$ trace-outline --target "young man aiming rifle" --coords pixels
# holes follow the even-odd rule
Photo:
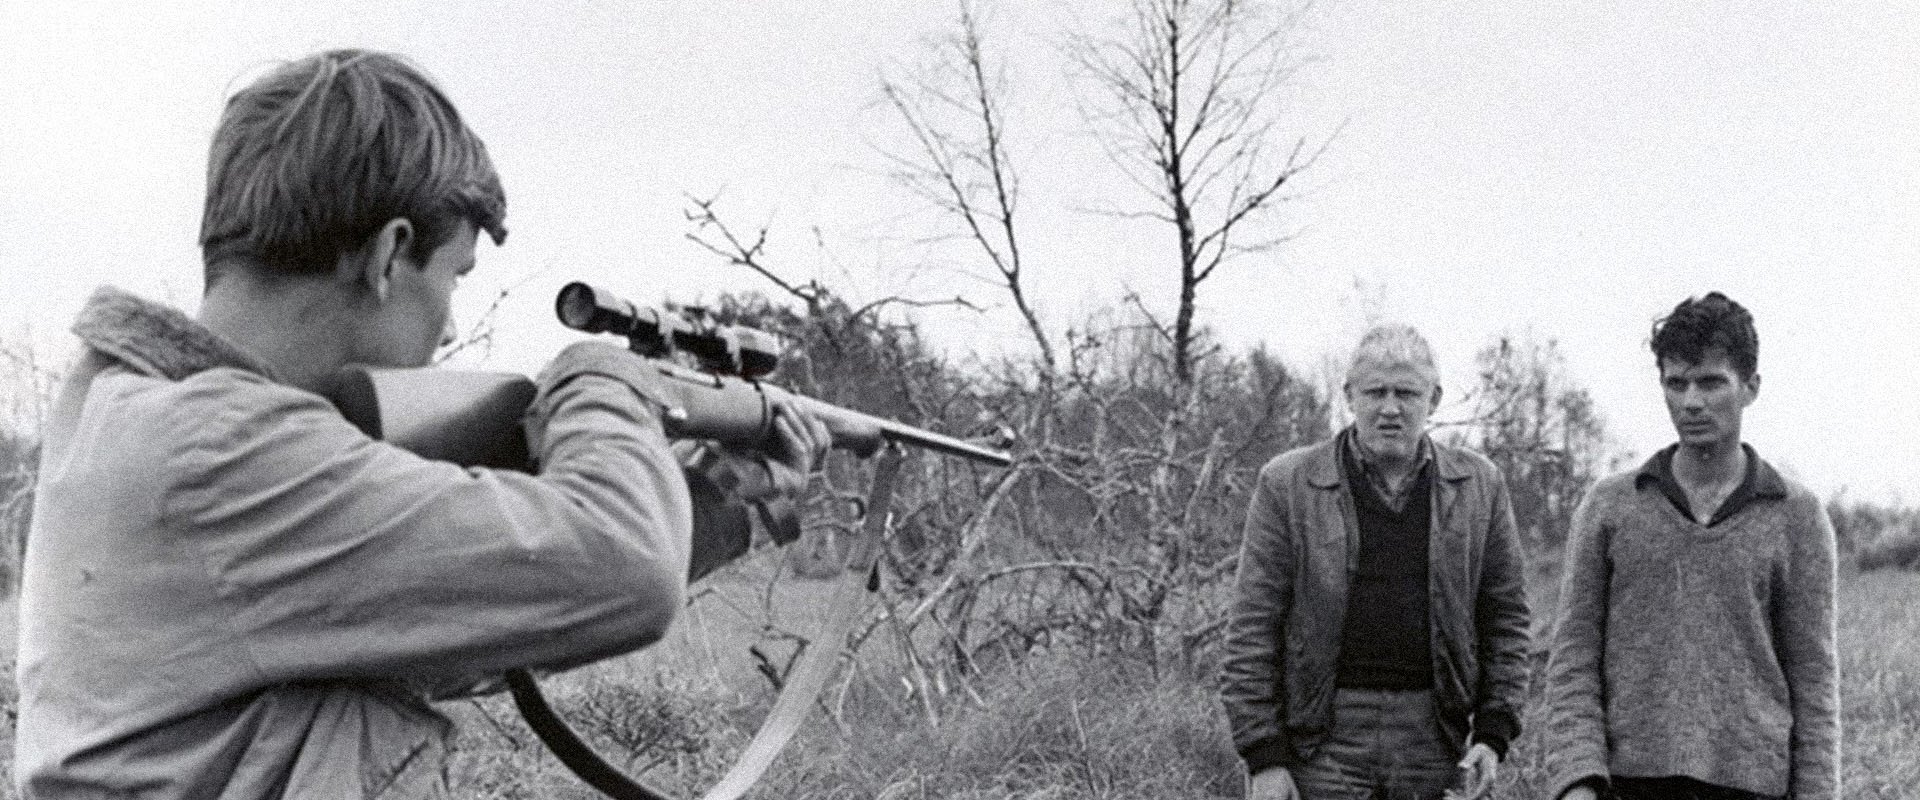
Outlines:
[[[689,475],[670,453],[640,359],[609,343],[570,346],[543,373],[526,425],[540,475],[472,469],[427,460],[363,435],[322,398],[342,365],[423,366],[454,329],[448,303],[459,277],[473,268],[478,232],[503,241],[504,193],[485,149],[437,87],[403,59],[370,51],[330,51],[281,66],[231,98],[213,139],[201,236],[207,284],[198,319],[108,288],[96,294],[73,328],[88,348],[63,390],[45,436],[40,487],[22,574],[16,779],[24,797],[353,798],[433,796],[445,792],[443,756],[449,725],[428,700],[490,687],[510,668],[564,668],[631,651],[661,638],[683,597],[695,525],[744,524],[743,504],[798,494],[831,438],[817,419],[788,407],[776,412],[777,444],[724,462],[772,472],[765,497],[689,496]]]

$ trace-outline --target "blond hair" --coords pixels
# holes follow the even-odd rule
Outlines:
[[[1439,376],[1432,350],[1426,339],[1412,326],[1401,323],[1387,323],[1374,326],[1367,330],[1356,347],[1349,363],[1343,387],[1350,383],[1355,373],[1365,365],[1381,367],[1406,366],[1417,370],[1435,386],[1439,386]]]

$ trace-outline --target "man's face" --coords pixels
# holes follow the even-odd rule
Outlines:
[[[1759,387],[1759,375],[1742,379],[1723,348],[1708,348],[1696,364],[1669,357],[1660,359],[1660,370],[1665,402],[1681,444],[1692,447],[1728,447],[1739,443],[1743,410],[1756,398]]]
[[[452,341],[457,330],[450,315],[450,300],[459,278],[471,270],[475,263],[477,230],[470,222],[460,221],[447,241],[429,254],[424,265],[402,252],[390,276],[389,296],[368,323],[357,360],[370,365],[394,367],[415,367],[428,365],[439,347]]]
[[[1426,373],[1410,365],[1363,362],[1350,373],[1345,390],[1346,398],[1355,418],[1355,429],[1361,449],[1372,457],[1393,460],[1411,459],[1417,452],[1418,443],[1439,396],[1439,388]]]

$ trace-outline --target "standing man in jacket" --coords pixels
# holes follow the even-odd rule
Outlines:
[[[772,459],[730,460],[737,469],[760,469],[770,493],[693,501],[687,474],[669,451],[642,363],[616,346],[588,342],[565,350],[544,372],[526,423],[540,475],[469,469],[424,459],[361,434],[322,398],[341,365],[423,366],[453,329],[448,302],[459,277],[472,269],[478,232],[502,242],[505,197],[486,150],[439,89],[403,59],[370,51],[330,51],[281,66],[231,98],[213,138],[201,235],[207,285],[197,318],[110,288],[96,294],[73,328],[86,346],[45,431],[41,479],[22,572],[15,777],[24,798],[410,798],[443,794],[447,722],[427,701],[489,685],[510,668],[566,668],[630,651],[659,639],[684,597],[693,528],[725,519],[744,525],[744,504],[799,492],[830,437],[819,422],[785,409]]]
[[[1432,353],[1423,337],[1406,325],[1370,329],[1354,353],[1343,389],[1355,422],[1329,441],[1283,453],[1262,468],[1249,505],[1225,650],[1223,697],[1235,743],[1250,773],[1250,798],[1257,800],[1437,800],[1461,773],[1468,796],[1481,796],[1492,784],[1498,764],[1519,729],[1528,673],[1528,612],[1523,592],[1523,559],[1504,479],[1486,457],[1432,440],[1424,427],[1441,394]]]
[[[1582,501],[1570,530],[1556,631],[1547,673],[1549,798],[1592,800],[1601,795],[1629,800],[1752,800],[1759,798],[1830,800],[1839,797],[1839,714],[1835,633],[1835,533],[1817,498],[1776,471],[1741,436],[1743,414],[1760,392],[1757,333],[1748,311],[1719,292],[1681,302],[1653,328],[1651,346],[1677,440],[1637,469],[1601,480]]]

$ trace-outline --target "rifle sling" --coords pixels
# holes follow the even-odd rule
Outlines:
[[[848,547],[844,567],[832,590],[822,628],[809,641],[765,720],[729,771],[701,800],[737,800],[761,777],[797,731],[839,659],[862,594],[877,589],[872,580],[888,519],[888,508],[903,454],[897,447],[885,447],[877,463],[859,535]],[[667,796],[624,774],[588,746],[548,704],[533,677],[524,670],[512,670],[505,676],[517,707],[534,732],[556,757],[583,781],[613,800],[667,800]]]
[[[849,544],[843,569],[837,579],[825,613],[823,627],[809,641],[805,652],[788,676],[785,687],[759,729],[730,770],[701,800],[737,800],[760,778],[797,731],[840,658],[860,604],[859,600],[869,589],[869,575],[876,566],[890,514],[890,502],[903,456],[898,446],[887,446],[879,453],[859,536]]]
[[[668,800],[667,796],[628,776],[605,760],[579,737],[554,711],[541,692],[534,678],[525,670],[516,669],[506,673],[506,681],[519,711],[536,735],[560,761],[586,783],[613,800]]]

